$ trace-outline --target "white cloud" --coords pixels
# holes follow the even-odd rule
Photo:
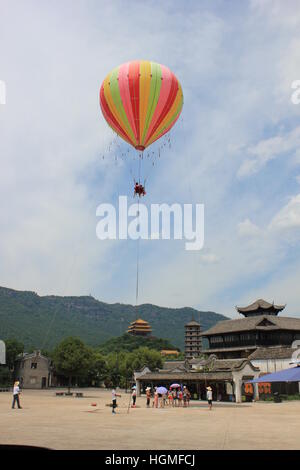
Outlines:
[[[258,226],[253,223],[248,219],[243,220],[245,221],[239,223],[238,226],[238,235],[242,237],[255,237],[261,234],[261,231]]]
[[[291,197],[290,201],[274,216],[270,224],[269,228],[272,230],[291,229],[300,227],[300,193],[298,195]]]
[[[204,263],[209,264],[214,264],[219,262],[219,258],[216,254],[212,253],[208,253],[200,256],[200,258]]]
[[[270,161],[274,159],[287,154],[287,152],[293,152],[294,154],[298,151],[300,143],[300,125],[293,130],[282,135],[266,139],[259,142],[255,145],[247,149],[248,156],[239,169],[237,173],[238,177],[246,177],[258,172]]]

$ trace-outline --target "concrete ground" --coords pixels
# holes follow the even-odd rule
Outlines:
[[[110,450],[171,449],[300,449],[300,401],[272,403],[214,404],[212,412],[208,410],[205,402],[193,402],[189,409],[180,408],[146,409],[146,397],[138,397],[137,402],[138,407],[127,412],[129,395],[122,393],[122,397],[118,399],[117,415],[112,415],[110,407],[106,406],[111,400],[110,392],[97,389],[83,389],[84,398],[55,396],[55,390],[24,390],[21,396],[22,409],[11,409],[11,393],[0,393],[0,444],[34,445],[55,449],[105,449]],[[96,408],[90,405],[97,402]]]

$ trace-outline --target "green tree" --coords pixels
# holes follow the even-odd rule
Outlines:
[[[14,369],[14,364],[16,359],[18,355],[24,352],[24,347],[23,343],[20,342],[15,339],[9,339],[5,341],[6,349],[6,363],[9,369],[12,370]]]
[[[1,366],[0,369],[0,386],[3,387],[7,387],[11,385],[12,381],[12,374],[8,367],[6,366]]]
[[[93,384],[99,386],[107,376],[107,366],[105,357],[99,352],[95,350],[93,350],[91,356],[91,360],[90,364],[88,368],[88,372],[87,376],[89,384]]]
[[[106,385],[109,386],[116,387],[120,385],[121,373],[121,365],[124,359],[124,357],[125,353],[112,353],[107,356],[106,361],[107,359],[107,372],[108,370],[106,381]]]
[[[68,390],[70,394],[72,379],[74,377],[82,377],[87,376],[89,368],[91,364],[93,355],[92,349],[88,347],[78,338],[69,337],[63,340],[55,349],[53,353],[53,361],[56,372],[68,378],[69,382]]]
[[[116,386],[121,386],[127,388],[131,381],[135,370],[138,370],[145,366],[149,367],[149,369],[154,370],[162,367],[163,361],[161,355],[158,351],[152,350],[146,347],[142,347],[130,352],[123,351],[118,353],[112,353],[107,356],[107,368],[108,372],[107,376],[106,385]]]

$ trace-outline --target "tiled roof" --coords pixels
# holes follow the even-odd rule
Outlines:
[[[213,380],[227,380],[225,379],[232,380],[232,372],[228,371],[220,372],[188,372],[166,373],[148,373],[140,377],[139,380],[148,382],[152,380],[161,381],[167,381],[171,383],[177,380],[183,382],[187,380],[208,380],[206,381]]]
[[[275,305],[268,302],[263,299],[258,299],[258,300],[254,302],[248,306],[244,307],[236,307],[237,310],[242,313],[247,312],[252,312],[261,309],[266,309],[266,310],[274,308],[276,310],[280,311],[284,309],[286,305]]]
[[[227,352],[242,351],[246,351],[250,350],[257,349],[258,346],[242,346],[238,347],[229,347],[217,348],[213,348],[202,350],[202,354],[213,354],[217,352]]]
[[[292,358],[292,354],[296,350],[289,347],[272,347],[264,348],[260,347],[249,356],[249,360],[278,359],[287,359]]]
[[[165,361],[163,365],[163,369],[161,370],[171,370],[180,367],[184,367],[185,365],[185,361]]]
[[[296,330],[300,332],[300,318],[281,317],[264,315],[257,315],[259,316],[248,317],[240,319],[228,320],[218,322],[216,325],[201,334],[203,336],[208,336],[218,334],[226,333],[239,332],[253,330],[268,330],[273,329]],[[258,325],[265,320],[266,320],[270,326],[260,326]]]

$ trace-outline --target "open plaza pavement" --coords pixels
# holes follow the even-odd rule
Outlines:
[[[104,449],[111,450],[168,449],[172,450],[199,449],[300,449],[300,400],[280,403],[266,402],[235,404],[228,403],[215,403],[211,412],[205,402],[193,401],[189,408],[146,408],[146,400],[144,396],[137,398],[137,408],[128,410],[129,394],[119,392],[123,395],[118,400],[117,415],[112,415],[110,406],[105,406],[111,402],[111,391],[97,389],[82,389],[84,396],[80,398],[63,396],[56,396],[56,390],[24,390],[21,396],[22,409],[11,409],[12,394],[8,392],[0,393],[0,444],[30,445],[56,449]],[[97,402],[97,406],[90,405]]]

